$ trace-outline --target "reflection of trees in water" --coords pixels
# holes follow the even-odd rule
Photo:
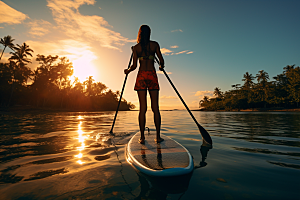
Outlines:
[[[259,114],[248,114],[232,115],[232,119],[236,120],[233,124],[234,130],[238,130],[238,133],[241,135],[251,136],[250,139],[254,139],[260,142],[274,144],[274,142],[279,145],[283,144],[289,146],[294,146],[296,141],[289,141],[282,139],[275,139],[264,137],[265,136],[272,136],[292,138],[298,138],[300,135],[300,115],[296,114],[273,114],[261,113]],[[257,137],[261,135],[263,137]],[[230,124],[233,122],[228,122]]]
[[[299,165],[294,161],[299,160],[300,154],[296,148],[300,148],[300,143],[299,139],[300,135],[300,115],[297,113],[229,113],[216,112],[218,113],[206,113],[207,121],[211,121],[208,129],[216,136],[226,137],[238,140],[251,142],[248,147],[232,146],[234,150],[256,154],[272,154],[276,159],[279,155],[281,160],[280,162],[267,160],[268,163],[279,166],[284,167],[299,169]]]
[[[294,164],[289,164],[281,162],[277,162],[267,161],[271,164],[278,165],[278,166],[291,168],[296,169],[300,170],[298,169],[300,169],[300,165]]]
[[[274,150],[265,149],[255,148],[245,148],[233,147],[235,150],[247,152],[252,153],[268,154],[277,155],[281,155],[288,156],[288,158],[289,158],[298,157],[292,160],[298,160],[299,160],[300,154],[300,153],[296,152],[281,152]],[[285,160],[280,162],[269,161],[269,160],[267,161],[268,163],[283,167],[291,168],[296,169],[300,169],[300,165],[299,164],[287,163],[284,162],[290,162],[291,160],[287,160],[283,159]]]
[[[281,145],[299,147],[300,143],[298,140],[294,140],[293,138],[300,138],[300,115],[297,113],[248,113],[218,112],[214,113],[210,112],[205,114],[206,118],[204,122],[208,123],[208,130],[214,134],[214,135],[219,136],[260,143],[266,144]]]
[[[282,155],[291,156],[300,157],[300,153],[298,152],[281,152],[274,150],[265,149],[255,148],[256,149],[250,148],[245,148],[233,147],[235,150],[248,152],[253,153],[271,154],[278,155]]]

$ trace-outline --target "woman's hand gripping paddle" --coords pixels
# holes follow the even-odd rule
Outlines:
[[[212,145],[212,140],[208,132],[199,124],[190,110],[179,93],[169,77],[166,72],[163,68],[164,67],[160,67],[160,70],[163,71],[163,72],[173,88],[182,102],[189,113],[198,127],[199,130],[205,142],[211,145]],[[159,65],[159,62],[156,56],[155,58],[156,60]]]

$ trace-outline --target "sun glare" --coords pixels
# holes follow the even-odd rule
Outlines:
[[[83,55],[83,56],[73,61],[74,72],[73,75],[74,77],[78,77],[81,82],[85,81],[89,76],[91,76],[95,77],[97,74],[96,68],[94,67],[89,58],[89,56]]]
[[[74,69],[72,77],[70,77],[71,81],[73,82],[75,79],[75,77],[78,77],[79,81],[82,82],[86,80],[89,76],[93,76],[94,80],[97,76],[97,70],[93,63],[91,62],[97,58],[92,51],[88,50],[83,50],[75,47],[64,50],[72,54],[67,56],[73,64],[73,69]]]

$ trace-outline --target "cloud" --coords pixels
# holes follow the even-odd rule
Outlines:
[[[170,48],[178,48],[180,46],[175,45],[174,46],[170,46]]]
[[[209,91],[205,90],[206,91],[197,91],[195,94],[195,96],[200,96],[198,97],[202,99],[204,96],[213,97],[213,91]]]
[[[96,59],[97,57],[93,51],[91,50],[92,48],[87,44],[86,43],[70,39],[66,39],[68,40],[60,40],[54,43],[52,42],[48,42],[32,41],[30,40],[25,42],[30,46],[30,48],[34,50],[34,57],[38,54],[47,56],[50,55],[54,56],[57,55],[60,57],[67,57],[73,64],[84,56],[89,62],[92,60]],[[34,64],[33,69],[37,68],[37,63],[32,63]]]
[[[128,42],[133,42],[136,40],[130,40],[124,37],[119,33],[110,29],[114,28],[102,17],[97,15],[89,16],[80,14],[79,9],[80,6],[85,4],[94,5],[96,1],[94,0],[67,0],[63,1],[59,0],[48,0],[48,6],[52,11],[53,16],[55,21],[61,30],[67,35],[72,38],[80,38],[84,37],[88,40],[94,41],[98,41],[101,46],[104,47],[120,50],[119,47],[123,45]]]
[[[33,36],[42,36],[48,33],[49,33],[49,29],[53,28],[52,27],[52,24],[50,22],[42,20],[34,20],[32,21],[27,23],[28,26],[30,26],[29,34],[31,34]]]
[[[27,18],[29,18],[29,17],[21,12],[18,11],[4,3],[5,2],[0,1],[0,25],[1,23],[12,24],[19,24]]]
[[[162,48],[161,51],[162,54],[168,55],[174,51],[172,51],[166,48]]]
[[[180,29],[175,29],[177,30],[171,30],[171,32],[184,32]]]
[[[55,55],[63,56],[67,56],[70,60],[75,59],[82,54],[88,54],[92,55],[91,59],[95,59],[96,57],[92,51],[90,46],[83,42],[78,41],[71,39],[68,39],[64,40],[60,40],[54,43],[52,42],[48,42],[30,41],[26,41],[26,45],[27,43],[34,51],[39,53],[37,54],[41,54],[46,56],[50,55],[54,56]]]
[[[173,53],[176,55],[183,54],[187,52],[187,50],[182,51],[177,53]]]
[[[169,56],[169,55],[173,55],[186,54],[191,54],[194,52],[192,51],[186,50],[178,52],[176,52],[176,53],[171,50],[166,48],[162,48],[161,50],[162,54]],[[179,46],[171,46],[172,49],[172,47],[176,48]]]
[[[177,97],[173,96],[164,96],[166,95],[162,96],[161,95],[160,99],[179,99]]]

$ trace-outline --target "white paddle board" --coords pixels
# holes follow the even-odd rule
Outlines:
[[[138,141],[140,137],[140,133],[138,131],[131,139],[128,143],[126,147],[126,156],[127,162],[133,166],[138,170],[148,175],[153,176],[178,176],[190,173],[193,171],[194,165],[192,157],[188,150],[180,144],[174,140],[162,134],[161,133],[161,137],[165,140],[160,143],[156,143],[154,140],[155,138],[155,134],[145,135],[145,143],[141,145]]]

